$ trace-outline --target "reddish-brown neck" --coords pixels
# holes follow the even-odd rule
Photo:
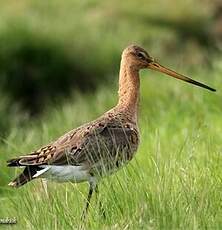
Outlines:
[[[130,116],[133,121],[137,122],[137,118],[139,99],[140,80],[139,77],[139,70],[133,66],[130,66],[125,59],[126,58],[122,58],[121,62],[119,78],[119,99],[117,107],[122,110],[129,116]]]

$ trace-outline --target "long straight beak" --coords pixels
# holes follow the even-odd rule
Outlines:
[[[216,91],[216,89],[214,89],[204,84],[191,79],[192,78],[189,78],[176,72],[165,67],[161,65],[155,61],[151,62],[150,62],[147,67],[148,68],[156,71],[161,72],[173,77],[184,81],[198,86],[209,90],[212,91]]]

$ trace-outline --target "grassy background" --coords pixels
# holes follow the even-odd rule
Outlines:
[[[164,64],[218,89],[216,93],[206,91],[147,70],[141,72],[141,95],[140,116],[141,144],[136,156],[130,164],[115,174],[101,181],[99,199],[103,202],[107,218],[103,220],[94,199],[86,229],[222,229],[222,217],[221,154],[222,132],[221,107],[222,95],[220,90],[222,70],[221,57],[208,42],[207,30],[212,18],[213,6],[203,1],[161,1],[140,1],[140,6],[136,1],[130,0],[127,4],[117,1],[65,1],[42,2],[21,0],[8,4],[1,1],[0,16],[0,41],[1,76],[0,125],[1,129],[0,156],[0,218],[9,217],[16,217],[18,222],[12,229],[73,229],[81,227],[80,217],[88,189],[86,184],[64,184],[48,183],[48,197],[37,179],[17,191],[7,187],[7,183],[20,171],[6,168],[6,160],[22,153],[26,153],[56,138],[68,130],[95,118],[113,106],[117,100],[117,75],[121,50],[128,44],[134,42],[141,44]],[[35,103],[30,110],[27,94]],[[182,26],[182,34],[178,30],[177,25]],[[204,26],[198,26],[195,22],[201,22]],[[18,85],[22,81],[28,83]],[[29,114],[39,114],[33,117]]]
[[[107,215],[105,220],[100,216],[94,202],[92,205],[88,226],[89,229],[162,229],[220,229],[222,225],[221,220],[221,143],[222,139],[221,132],[221,102],[222,96],[220,92],[213,94],[203,90],[189,86],[150,72],[144,72],[141,77],[142,83],[140,125],[142,136],[141,145],[136,157],[129,166],[121,170],[116,174],[103,180],[100,185],[100,198],[104,205]],[[45,228],[50,229],[59,229],[63,228],[70,229],[79,227],[81,223],[79,218],[86,196],[88,187],[84,184],[78,185],[49,183],[49,199],[46,195],[38,181],[29,184],[22,189],[16,190],[9,189],[5,185],[17,172],[5,168],[5,160],[19,153],[25,153],[40,145],[53,139],[69,129],[96,117],[116,102],[116,94],[112,89],[103,87],[96,94],[84,96],[74,95],[74,102],[69,101],[58,108],[54,108],[47,112],[40,121],[27,124],[23,129],[14,128],[1,147],[1,152],[5,154],[1,155],[3,179],[1,190],[0,216],[16,216],[18,220],[17,227],[33,229]],[[217,69],[214,73],[207,73],[200,70],[191,74],[206,80],[213,85],[219,85],[221,69]]]
[[[212,35],[214,6],[206,1],[180,1],[167,0],[149,1],[143,0],[137,3],[137,1],[131,0],[126,4],[115,0],[111,2],[94,0],[74,1],[68,0],[64,3],[57,0],[40,2],[36,0],[22,0],[18,2],[14,1],[9,4],[1,0],[0,15],[0,89],[8,94],[12,99],[19,102],[22,108],[26,109],[31,115],[41,113],[49,101],[56,103],[59,96],[70,96],[73,90],[79,89],[84,92],[94,90],[102,82],[111,83],[110,75],[117,75],[120,58],[120,51],[129,44],[134,43],[140,44],[147,48],[151,54],[162,58],[168,63],[177,62],[178,65],[184,63],[194,66],[198,64],[209,65],[217,43]]]

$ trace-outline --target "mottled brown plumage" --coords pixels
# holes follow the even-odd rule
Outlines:
[[[118,103],[114,108],[107,112],[97,119],[67,133],[55,141],[28,155],[21,156],[8,161],[8,166],[25,166],[24,173],[8,184],[11,186],[18,187],[35,178],[50,178],[59,181],[71,181],[76,182],[89,181],[90,187],[86,209],[87,210],[92,193],[96,187],[98,179],[102,176],[113,172],[131,160],[138,147],[139,143],[138,114],[139,92],[140,85],[139,70],[145,68],[153,69],[167,74],[174,77],[211,90],[215,90],[209,87],[177,73],[162,66],[153,59],[143,48],[133,45],[131,45],[124,50],[122,55],[119,78],[119,99]]]

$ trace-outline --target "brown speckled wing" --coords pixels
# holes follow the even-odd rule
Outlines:
[[[87,138],[88,138],[93,134],[91,133],[99,132],[105,127],[101,123],[94,122],[87,124],[69,132],[59,138],[59,139],[52,143],[43,147],[36,151],[34,151],[30,154],[17,157],[8,161],[8,166],[17,166],[38,165],[60,165],[71,164],[70,159],[70,152],[76,152],[76,155],[81,149],[81,147]],[[78,164],[78,162],[75,163]]]
[[[18,161],[19,165],[40,165],[45,164],[45,163],[50,161],[55,156],[56,152],[57,151],[56,146],[52,145],[49,145],[45,146],[36,151],[35,151],[28,155],[18,157],[21,158]]]
[[[106,123],[104,124],[100,123],[100,126],[93,130],[83,139],[79,145],[73,148],[68,152],[66,156],[70,164],[75,165],[84,163],[91,166],[96,164],[101,161],[105,164],[114,160],[121,160],[126,161],[132,159],[133,155],[137,148],[139,143],[139,135],[137,130],[129,125],[124,126],[119,123],[115,123]],[[62,162],[61,158],[59,161]]]
[[[117,121],[109,120],[101,119],[85,125],[69,132],[51,144],[41,148],[38,150],[31,153],[30,155],[22,156],[16,159],[19,165],[66,165],[91,165],[102,160],[106,161],[110,158],[116,157],[116,152],[121,152],[125,149],[127,149],[125,156],[128,160],[132,158],[132,154],[136,149],[138,145],[139,139],[137,130],[129,124],[124,124],[124,125]]]

